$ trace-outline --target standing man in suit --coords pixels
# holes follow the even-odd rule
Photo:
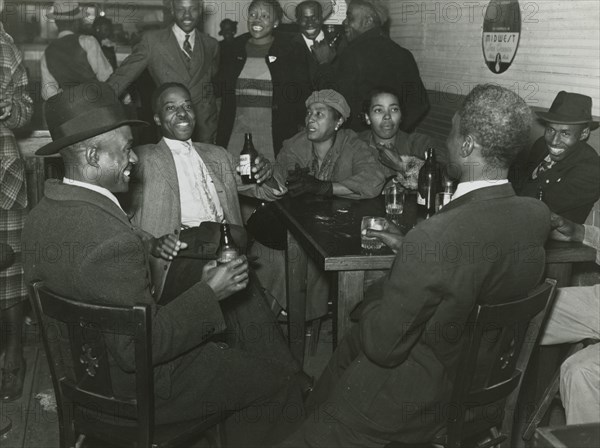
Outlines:
[[[49,20],[54,20],[59,32],[58,39],[51,42],[44,52],[41,59],[42,97],[46,100],[65,88],[79,84],[96,81],[106,81],[113,72],[113,68],[105,56],[98,41],[92,36],[77,33],[84,13],[77,2],[55,2],[47,16]]]
[[[319,63],[312,52],[315,45],[330,45],[323,30],[323,23],[327,16],[331,14],[332,10],[331,5],[331,0],[306,0],[299,3],[295,9],[295,17],[300,33],[293,36],[293,42],[298,45],[299,57],[302,57],[308,70],[311,83],[311,91],[319,90],[316,82]]]
[[[212,80],[219,67],[219,46],[216,40],[200,32],[196,28],[202,16],[203,0],[172,0],[171,5],[174,22],[172,26],[164,29],[144,33],[141,42],[135,46],[131,55],[127,57],[116,71],[107,81],[119,96],[147,67],[157,87],[166,82],[178,82],[186,86],[190,91],[196,117],[195,141],[206,143],[214,143],[216,137],[217,117],[216,102]]]
[[[362,104],[372,89],[379,86],[391,88],[400,94],[401,108],[404,112],[400,129],[406,132],[412,132],[429,108],[429,100],[413,55],[410,51],[398,45],[385,34],[383,27],[389,19],[388,7],[383,0],[347,0],[348,6],[346,18],[344,23],[348,46],[335,58],[336,52],[328,45],[318,45],[313,51],[320,64],[318,76],[321,88],[331,88],[341,93],[348,100],[352,113],[349,123],[350,128],[358,132],[368,129],[362,118]]]
[[[114,92],[105,82],[74,87],[47,105],[46,116],[53,142],[39,149],[35,154],[48,155],[61,151],[69,175],[65,179],[48,181],[43,199],[30,214],[23,233],[25,275],[28,281],[41,280],[55,293],[88,303],[126,305],[144,303],[151,306],[156,418],[158,424],[201,418],[220,410],[237,411],[226,423],[230,446],[265,446],[274,441],[296,424],[285,411],[287,406],[302,412],[300,392],[292,373],[283,364],[267,360],[261,347],[248,344],[247,348],[230,347],[217,337],[227,328],[222,307],[233,295],[245,289],[248,283],[248,264],[243,256],[219,266],[213,260],[196,274],[196,281],[165,306],[156,304],[151,286],[149,265],[156,256],[175,257],[185,246],[172,235],[159,239],[160,244],[146,232],[132,225],[113,194],[128,190],[132,170],[138,159],[133,151],[130,125],[140,123],[128,119]],[[106,341],[112,377],[117,394],[134,396],[133,347],[129,338],[108,337]]]
[[[591,115],[592,99],[588,96],[571,92],[560,91],[547,112],[536,112],[545,126],[544,136],[539,138],[533,145],[529,151],[522,154],[519,162],[515,163],[511,175],[511,181],[515,184],[517,193],[524,196],[539,197],[541,192],[544,201],[554,213],[582,225],[587,218],[594,204],[600,197],[600,158],[595,149],[586,143],[591,131],[598,127],[598,122],[594,122]]]
[[[368,290],[358,325],[352,328],[337,348],[307,403],[308,411],[313,411],[298,432],[281,446],[340,447],[384,447],[392,440],[409,446],[432,441],[445,422],[439,410],[447,409],[462,346],[462,330],[468,328],[467,319],[476,303],[502,303],[524,294],[537,285],[543,275],[545,258],[544,245],[550,229],[550,212],[544,204],[532,198],[517,197],[506,177],[510,165],[527,140],[531,119],[530,108],[517,94],[496,85],[481,85],[474,88],[453,118],[452,129],[447,141],[450,161],[460,173],[460,182],[452,201],[432,217],[420,223],[404,237],[386,232],[373,232],[371,236],[379,236],[386,242],[395,241],[396,258],[388,276]]]

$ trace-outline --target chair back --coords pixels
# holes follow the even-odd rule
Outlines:
[[[40,327],[49,364],[56,397],[59,420],[61,446],[75,447],[76,432],[105,439],[99,432],[99,421],[109,425],[137,427],[137,447],[151,446],[154,426],[154,396],[151,339],[151,327],[149,305],[137,305],[132,307],[95,305],[72,300],[58,295],[47,289],[42,282],[34,282],[31,286],[30,294]],[[118,397],[113,389],[105,337],[129,336],[135,344],[135,378],[136,390],[135,397]]]
[[[452,396],[446,434],[446,447],[462,447],[465,440],[489,430],[494,430],[495,437],[483,446],[494,446],[504,441],[509,447],[514,411],[522,379],[540,331],[545,323],[548,312],[553,303],[556,281],[548,279],[525,297],[507,303],[478,305],[473,310],[466,329],[466,339],[458,369]],[[502,433],[498,434],[493,428],[500,428]]]

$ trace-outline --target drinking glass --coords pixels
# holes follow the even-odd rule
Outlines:
[[[385,196],[386,217],[391,221],[398,226],[400,225],[400,218],[404,208],[405,192],[402,186],[396,183],[393,183],[384,190]]]
[[[383,245],[382,241],[375,237],[370,237],[366,235],[368,229],[377,230],[385,230],[386,226],[386,220],[382,217],[366,216],[362,218],[361,225],[361,248],[369,250],[376,250],[380,249]]]

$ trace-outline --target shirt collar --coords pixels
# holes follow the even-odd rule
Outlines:
[[[321,30],[317,37],[314,39],[309,39],[302,33],[300,33],[306,44],[309,49],[310,49],[315,42],[320,42],[325,39],[325,35],[323,31]]]
[[[120,204],[114,194],[107,189],[103,187],[65,177],[63,179],[63,184],[71,186],[75,186],[88,189],[96,192],[108,198],[124,212]]]
[[[191,138],[185,141],[176,140],[165,137],[162,138],[171,151],[180,154],[188,154],[193,146],[193,142],[192,144]]]
[[[60,32],[57,37],[60,38],[61,38],[68,35],[75,34],[73,31],[69,30],[64,30]]]
[[[483,180],[464,182],[459,183],[457,187],[455,192],[452,197],[452,201],[456,199],[478,189],[506,184],[508,183],[508,179],[502,179],[500,180]]]
[[[196,33],[196,29],[195,28],[189,33],[184,32],[177,24],[173,24],[172,30],[178,40],[182,45],[185,40],[186,33],[190,36],[189,40],[192,47],[193,49],[194,45]]]

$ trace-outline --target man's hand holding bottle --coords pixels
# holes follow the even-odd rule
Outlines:
[[[246,288],[249,280],[248,269],[248,263],[245,256],[241,256],[231,261],[220,265],[215,261],[211,261],[204,266],[202,275],[202,279],[207,285],[211,287],[217,298],[220,301]]]

